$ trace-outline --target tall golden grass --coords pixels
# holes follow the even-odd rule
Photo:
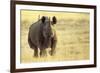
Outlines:
[[[40,62],[57,61],[61,61],[78,60],[84,60],[89,59],[89,50],[90,52],[89,45],[89,41],[90,43],[89,39],[90,35],[89,37],[89,29],[90,31],[89,26],[90,23],[89,18],[90,20],[89,15],[90,17],[89,13],[82,13],[66,12],[58,12],[42,11],[35,11],[25,10],[21,10],[21,25],[20,23],[21,29],[21,50],[20,48],[21,52],[21,63],[25,63]],[[51,17],[56,16],[57,20],[57,24],[55,26],[56,31],[57,35],[57,39],[58,39],[56,50],[56,55],[54,56],[50,56],[49,53],[47,57],[36,58],[33,56],[34,50],[31,49],[28,44],[28,33],[30,25],[38,20],[39,18],[39,14],[40,16],[40,17],[46,15],[44,16],[48,16]],[[48,47],[47,52],[51,49],[49,48]]]

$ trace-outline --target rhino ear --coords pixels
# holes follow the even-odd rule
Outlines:
[[[42,19],[42,23],[44,23],[46,18],[44,17],[46,16],[42,16],[41,21]]]
[[[55,16],[53,16],[52,19],[53,24],[56,24],[57,22],[57,20]]]

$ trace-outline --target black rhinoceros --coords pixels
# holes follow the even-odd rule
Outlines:
[[[57,40],[56,32],[54,28],[54,24],[56,24],[57,20],[55,16],[54,15],[50,21],[50,17],[44,16],[42,16],[38,21],[32,24],[29,28],[28,38],[28,42],[31,49],[32,48],[34,51],[34,56],[37,57],[40,55],[41,56],[39,57],[44,56],[47,54],[46,50],[47,48],[51,48],[51,50],[50,53],[49,51],[50,55],[54,55],[55,53],[55,51]]]

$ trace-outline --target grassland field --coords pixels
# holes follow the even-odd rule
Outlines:
[[[21,23],[20,25],[21,27],[21,37],[20,35],[21,41],[20,40],[21,46],[21,63],[25,63],[40,62],[63,61],[81,60],[85,60],[89,59],[90,50],[89,47],[90,46],[89,43],[90,42],[89,39],[90,35],[89,37],[89,29],[90,31],[89,26],[90,23],[89,18],[90,20],[89,15],[90,17],[89,13],[82,13],[66,12],[58,12],[42,11],[35,11],[21,10],[21,21],[20,19]],[[33,56],[34,50],[31,49],[28,44],[28,34],[29,28],[31,24],[36,22],[39,18],[39,14],[41,18],[43,15],[51,17],[56,16],[57,20],[57,23],[54,28],[56,29],[57,39],[58,39],[56,48],[56,52],[55,56],[50,56],[48,53],[47,57],[36,58]],[[48,51],[51,49],[49,48],[46,50]]]

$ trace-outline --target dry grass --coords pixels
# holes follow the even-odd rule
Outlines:
[[[38,11],[28,11],[22,10],[21,13],[21,63],[27,63],[36,62],[53,61],[59,61],[76,60],[84,60],[89,59],[89,14],[87,13],[76,13],[60,12],[54,12]],[[33,23],[37,21],[40,14],[41,16],[46,15],[52,17],[54,14],[57,17],[58,21],[58,22],[55,26],[56,31],[58,40],[56,50],[56,55],[54,56],[50,56],[49,53],[47,57],[38,58],[34,58],[33,55],[34,51],[29,47],[27,39],[28,37],[29,26]],[[48,51],[51,49],[46,50]]]

